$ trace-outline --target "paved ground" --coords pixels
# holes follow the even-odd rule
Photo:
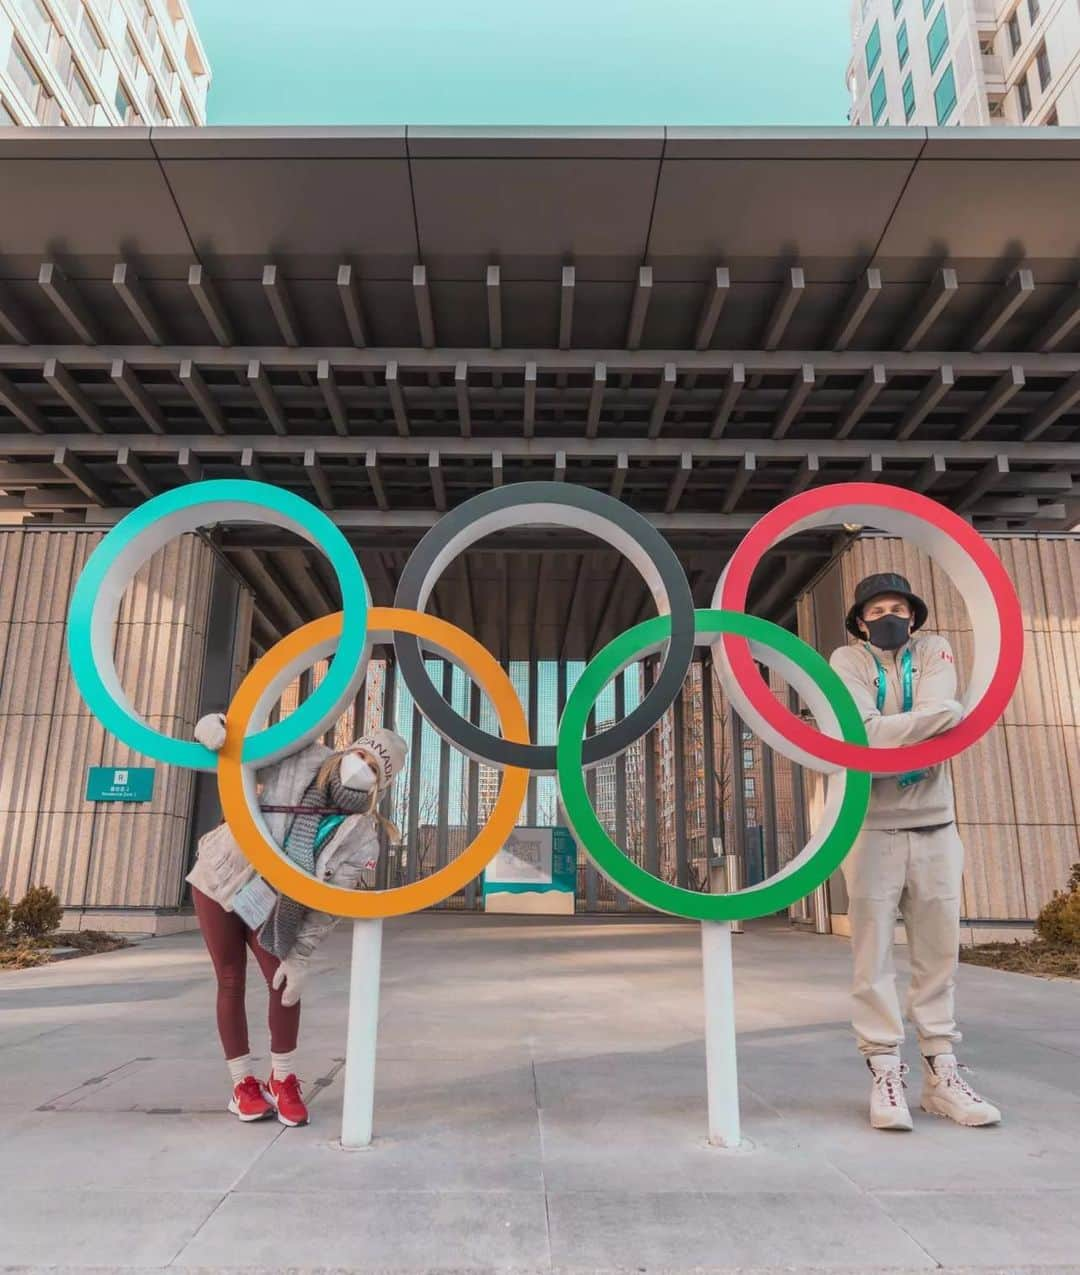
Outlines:
[[[242,1126],[223,1112],[227,1085],[213,1029],[210,969],[197,934],[149,942],[131,950],[0,976],[0,1266],[17,1267],[466,1269],[477,1270],[771,1268],[1080,1270],[1080,987],[963,966],[960,990],[975,1081],[1007,1111],[1001,1129],[964,1130],[918,1113],[914,1135],[876,1134],[865,1123],[866,1074],[851,1050],[846,1023],[847,943],[766,927],[736,938],[740,1062],[747,1150],[727,1153],[706,1147],[698,937],[693,926],[647,921],[552,921],[439,915],[387,925],[375,1148],[363,1153],[338,1148],[347,934],[331,939],[305,1007],[303,1071],[315,1092],[311,1127]],[[248,997],[261,1048],[265,995],[253,988]]]

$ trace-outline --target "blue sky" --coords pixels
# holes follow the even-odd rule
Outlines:
[[[338,124],[845,125],[844,71],[849,52],[848,0],[532,0],[407,0],[402,4],[355,0],[189,0],[215,73],[208,106],[210,124]]]

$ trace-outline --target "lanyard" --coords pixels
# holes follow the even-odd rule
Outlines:
[[[911,650],[909,646],[904,650],[901,660],[902,712],[911,712],[913,705],[913,663]],[[884,711],[887,693],[887,682],[885,670],[869,644],[864,644],[874,660],[876,668],[877,709],[879,713]],[[898,776],[897,780],[899,788],[906,788],[922,780],[930,773],[926,769],[904,773]]]

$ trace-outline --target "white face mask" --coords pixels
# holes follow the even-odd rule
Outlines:
[[[340,780],[345,787],[362,792],[368,792],[375,788],[377,780],[375,772],[365,759],[359,754],[355,752],[347,752],[342,757],[340,763]]]

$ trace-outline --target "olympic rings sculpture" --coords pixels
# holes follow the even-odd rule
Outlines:
[[[151,499],[127,515],[96,547],[77,582],[69,612],[68,653],[76,683],[91,710],[108,730],[136,750],[169,764],[217,772],[221,809],[249,861],[275,888],[310,907],[344,916],[372,918],[406,914],[440,902],[478,875],[510,835],[524,800],[530,771],[555,774],[568,821],[597,868],[625,892],[657,910],[702,921],[747,919],[781,910],[822,884],[839,865],[860,832],[870,800],[871,777],[941,764],[979,740],[1002,714],[1019,678],[1023,647],[1022,615],[1013,584],[989,545],[964,520],[929,498],[884,484],[834,484],[803,493],[776,506],[749,530],[721,574],[711,609],[695,609],[686,578],[672,549],[646,518],[618,500],[588,489],[550,482],[513,484],[476,496],[444,516],[419,542],[401,575],[394,607],[374,608],[362,570],[344,535],[320,509],[287,490],[249,480],[214,480],[187,485]],[[488,822],[455,861],[420,881],[381,891],[353,891],[330,885],[298,869],[271,839],[255,798],[256,766],[278,760],[322,735],[351,702],[366,674],[371,645],[392,640],[403,683],[438,734],[474,759],[502,770],[500,793]],[[697,644],[709,644],[725,691],[748,727],[789,760],[828,775],[824,816],[804,848],[772,879],[730,894],[701,894],[658,879],[641,868],[607,834],[590,802],[583,773],[655,727],[680,692]],[[764,553],[790,534],[839,522],[867,524],[901,535],[926,551],[957,585],[975,629],[975,652],[962,723],[930,741],[897,749],[872,748],[852,695],[822,655],[789,631],[745,612],[750,580]],[[248,672],[226,713],[226,740],[220,754],[154,730],[133,708],[119,681],[112,652],[120,600],[140,567],[171,538],[212,522],[260,521],[291,530],[325,551],[339,581],[344,609],[295,630],[263,655]],[[423,611],[440,573],[466,547],[492,532],[531,523],[567,526],[597,535],[628,556],[652,594],[660,614],[619,635],[590,661],[568,697],[553,747],[530,742],[523,707],[504,668],[464,631]],[[589,711],[606,685],[626,666],[656,651],[662,656],[658,677],[637,706],[609,729],[585,739]],[[491,735],[458,714],[431,682],[424,665],[425,650],[448,658],[477,683],[493,704],[501,734]],[[331,656],[329,671],[314,692],[286,719],[268,727],[266,720],[285,687],[314,662]],[[759,672],[758,662],[776,671],[801,696],[818,725],[813,727],[780,704]]]

